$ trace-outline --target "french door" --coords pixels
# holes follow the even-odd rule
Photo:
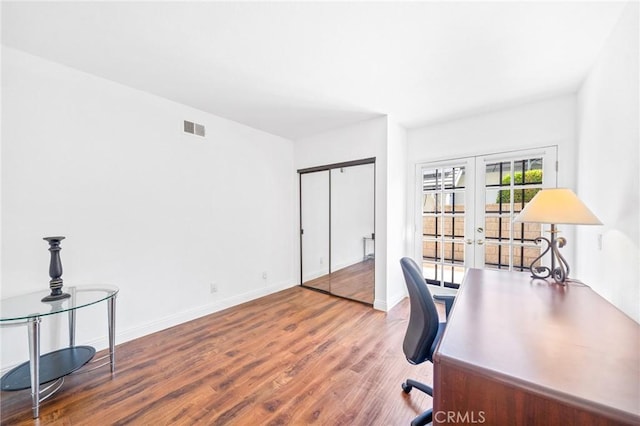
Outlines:
[[[535,239],[544,231],[539,224],[514,224],[512,220],[541,188],[556,186],[556,147],[546,147],[540,149],[470,157],[421,164],[417,166],[417,199],[420,203],[416,217],[416,251],[422,259],[423,272],[428,283],[445,288],[457,289],[462,281],[468,268],[485,268],[524,271],[540,253],[540,247],[535,245]]]

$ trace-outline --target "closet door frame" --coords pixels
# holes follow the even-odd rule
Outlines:
[[[300,267],[300,285],[310,289],[333,295],[330,291],[325,291],[321,289],[305,286],[303,280],[303,231],[304,233],[302,219],[303,214],[302,209],[303,200],[302,185],[302,175],[310,173],[328,171],[329,179],[328,186],[329,184],[329,247],[328,254],[329,274],[332,274],[331,264],[332,266],[331,241],[331,170],[336,169],[362,165],[373,164],[373,185],[374,201],[373,205],[374,233],[375,234],[376,208],[375,210],[376,200],[376,156],[362,159],[316,166],[297,170],[299,177],[299,239],[300,257],[299,261]],[[373,241],[374,247],[374,254],[377,250],[375,237]],[[343,296],[336,295],[338,298]],[[360,302],[367,304],[366,302]]]

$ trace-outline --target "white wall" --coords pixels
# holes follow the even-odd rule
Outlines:
[[[387,116],[381,116],[370,120],[366,120],[349,126],[337,128],[332,130],[296,140],[294,144],[295,163],[296,169],[300,169],[317,166],[372,157],[385,152],[386,146],[386,136]]]
[[[296,195],[292,142],[149,94],[3,47],[2,59],[2,298],[48,288],[49,254],[43,236],[65,235],[61,253],[65,285],[112,283],[120,287],[117,311],[117,342],[121,342],[296,284]],[[106,346],[106,307],[78,314],[78,344],[93,344],[99,349]],[[26,328],[11,328],[2,330],[2,367],[27,359]],[[203,139],[181,133],[183,118],[206,124],[208,137]],[[61,340],[44,326],[43,352]],[[211,282],[217,282],[218,292],[210,295]]]
[[[408,156],[411,164],[508,151],[554,145],[558,145],[559,177],[559,186],[575,187],[575,153],[576,147],[575,124],[575,95],[569,94],[540,101],[524,104],[419,128],[408,131]]]
[[[407,255],[408,239],[407,212],[406,208],[407,204],[406,194],[408,185],[406,169],[407,165],[407,131],[390,118],[388,125],[387,168],[387,254],[388,261],[387,272],[387,302],[390,309],[407,296],[407,292],[399,261],[403,257]]]
[[[605,226],[579,227],[577,234],[579,249],[576,272],[588,279],[589,285],[636,321],[640,322],[640,182],[638,164],[640,164],[639,115],[639,45],[638,2],[629,2],[578,94],[578,134],[579,142],[578,195],[601,220]],[[600,250],[598,238],[603,242]]]
[[[2,295],[2,260],[3,246],[2,242],[3,240],[2,221],[3,211],[2,207],[3,203],[2,176],[3,176],[2,155],[2,147],[4,138],[2,137],[3,133],[3,112],[4,98],[2,94],[4,89],[2,84],[0,84],[0,298]],[[2,68],[3,57],[1,45],[0,46],[0,82],[4,82],[3,66]],[[2,13],[3,7],[0,7],[0,22],[2,22]],[[0,352],[0,370],[2,367],[2,360],[1,349]]]
[[[300,169],[372,157],[376,157],[375,230],[376,237],[375,246],[376,261],[375,266],[375,293],[374,308],[387,311],[388,305],[386,290],[387,252],[387,158],[387,117],[383,116],[378,118],[372,119],[305,138],[296,140],[294,145],[296,169]]]
[[[558,186],[576,188],[576,145],[575,124],[576,104],[575,95],[571,94],[474,115],[469,117],[436,124],[408,131],[407,223],[413,228],[416,208],[415,177],[416,164],[427,162],[555,145],[558,147]],[[573,227],[563,226],[561,230],[570,243],[562,250],[570,265],[574,264],[575,239]],[[411,254],[415,245],[414,234],[410,233],[408,240]]]

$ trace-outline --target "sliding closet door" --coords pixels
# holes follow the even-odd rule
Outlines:
[[[372,305],[375,297],[374,273],[375,267],[375,204],[374,200],[375,188],[375,157],[297,170],[300,176],[300,212],[301,285],[307,287]]]
[[[329,170],[300,174],[301,199],[300,203],[301,215],[301,265],[302,285],[330,292],[329,274],[330,270],[329,257],[329,240],[330,236],[329,229]]]
[[[373,303],[374,293],[374,260],[375,256],[374,231],[374,163],[354,166],[331,169],[331,293],[340,296],[368,303]]]

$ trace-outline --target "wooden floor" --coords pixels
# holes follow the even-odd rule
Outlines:
[[[326,291],[339,296],[371,304],[374,302],[374,268],[375,262],[372,258],[349,266],[306,282],[303,284],[306,286]]]
[[[112,376],[106,368],[67,377],[62,389],[41,405],[39,422],[31,418],[29,390],[1,393],[1,424],[6,425],[72,425],[121,424],[144,425],[305,425],[408,425],[412,418],[431,405],[431,399],[415,390],[406,396],[401,389],[401,382],[408,377],[432,384],[432,366],[429,362],[418,366],[409,365],[402,352],[402,342],[407,323],[409,305],[407,299],[386,314],[368,306],[299,287],[290,289],[117,346],[117,372]]]

